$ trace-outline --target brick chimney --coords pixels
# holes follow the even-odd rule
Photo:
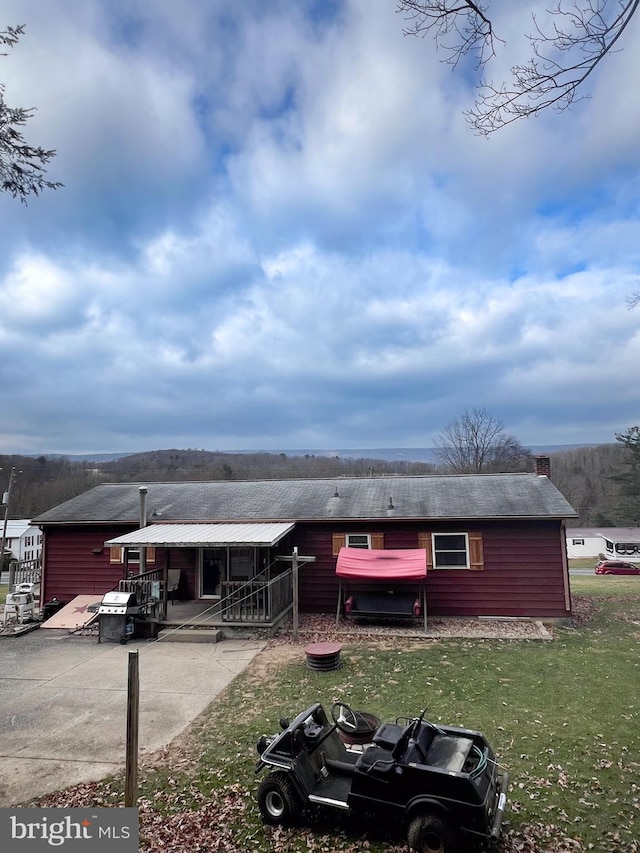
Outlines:
[[[551,473],[550,456],[540,455],[535,458],[535,474],[538,476],[545,476],[550,479]]]

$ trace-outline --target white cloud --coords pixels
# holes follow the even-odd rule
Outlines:
[[[6,61],[15,98],[39,105],[33,132],[60,150],[50,169],[68,185],[21,208],[8,198],[0,198],[0,315],[1,403],[8,413],[0,448],[50,450],[149,448],[151,442],[190,446],[263,447],[429,443],[465,406],[485,405],[527,442],[609,440],[611,407],[621,423],[636,419],[637,313],[627,311],[626,296],[638,288],[638,171],[634,145],[637,111],[625,116],[623,96],[607,99],[616,74],[635,79],[632,50],[603,73],[592,100],[563,115],[515,125],[488,140],[473,137],[460,114],[473,95],[469,68],[450,71],[427,40],[404,38],[394,7],[347,0],[333,17],[311,21],[305,2],[202,4],[85,2],[69,14],[54,0],[40,18],[41,3],[12,1],[5,15],[24,13],[28,34]],[[518,52],[523,10],[501,2],[496,25],[509,40],[496,71]]]

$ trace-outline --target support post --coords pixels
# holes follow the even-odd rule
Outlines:
[[[293,638],[295,643],[298,643],[299,629],[299,600],[298,577],[298,547],[294,546],[292,554],[292,573],[293,595]]]
[[[138,651],[129,653],[128,660],[127,720],[126,737],[126,748],[125,807],[135,807],[137,799],[138,771],[138,742],[139,720],[139,666]]]
[[[141,529],[147,526],[147,487],[139,487],[140,509],[140,516],[139,521]],[[144,574],[146,570],[146,549],[144,545],[141,545],[139,552],[139,574]]]
[[[11,467],[7,490],[3,493],[1,503],[4,504],[4,514],[2,530],[0,541],[0,570],[4,570],[4,551],[7,538],[7,531],[9,511],[9,504],[11,493],[12,485],[14,481],[16,473],[15,467]],[[12,566],[10,561],[9,566],[9,592],[13,592],[13,585],[15,581],[15,566],[12,571]]]
[[[424,630],[426,634],[427,632],[427,599],[426,578],[423,587],[423,602],[424,624]]]

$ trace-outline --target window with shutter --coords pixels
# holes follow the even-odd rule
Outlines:
[[[470,532],[468,533],[445,533],[419,534],[419,547],[426,547],[428,556],[427,562],[428,568],[443,569],[465,569],[473,571],[484,571],[483,538],[481,532]]]
[[[333,556],[337,557],[341,548],[346,546],[346,538],[345,534],[332,534],[332,550]]]
[[[378,550],[384,550],[384,533],[371,533],[370,536],[371,548]]]
[[[369,549],[372,547],[371,542],[371,534],[346,534],[346,547],[353,548]]]
[[[121,547],[113,546],[109,548],[109,563],[123,563],[123,550]]]
[[[426,561],[427,571],[434,569],[433,560],[432,534],[428,532],[422,532],[418,534],[418,547],[426,549]]]
[[[484,570],[483,544],[482,533],[468,533],[469,551],[470,560],[469,561],[469,569],[473,571],[480,571]]]

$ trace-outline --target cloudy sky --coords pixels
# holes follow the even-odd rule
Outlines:
[[[462,113],[473,104],[476,79],[469,64],[452,71],[428,39],[407,38],[392,0],[4,0],[0,26],[26,24],[26,34],[0,65],[7,103],[38,108],[25,133],[28,141],[58,150],[47,176],[66,185],[23,204],[0,194],[0,452],[108,452],[165,448],[258,449],[406,447],[431,445],[445,425],[467,408],[484,407],[526,445],[611,442],[616,432],[640,421],[640,309],[629,310],[626,299],[640,287],[640,72],[637,61],[640,16],[590,81],[588,98],[562,114],[548,112],[484,138],[474,135]],[[529,57],[521,33],[531,31],[530,3],[493,2],[496,29],[506,42],[488,75],[499,79],[511,62]]]

